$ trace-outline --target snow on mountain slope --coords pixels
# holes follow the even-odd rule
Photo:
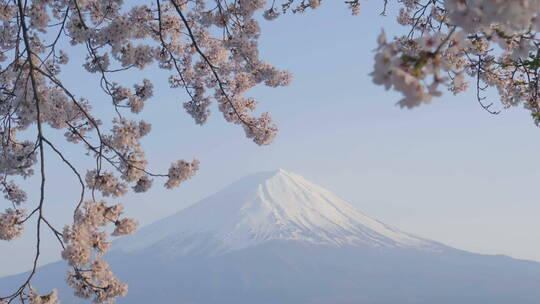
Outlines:
[[[131,252],[159,247],[167,255],[189,254],[193,253],[215,255],[254,246],[270,240],[291,240],[335,246],[361,246],[414,248],[432,251],[439,251],[443,249],[442,245],[413,236],[386,225],[357,211],[348,203],[329,191],[308,181],[299,175],[281,170],[260,173],[249,176],[233,184],[221,191],[165,219],[143,228],[134,235],[120,240],[115,246],[115,250]]]

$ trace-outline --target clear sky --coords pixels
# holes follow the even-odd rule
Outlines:
[[[292,71],[295,79],[290,87],[276,89],[258,88],[252,92],[261,101],[259,109],[271,112],[280,129],[275,143],[260,148],[244,137],[241,128],[225,123],[216,108],[206,127],[196,126],[180,106],[186,97],[181,91],[167,88],[165,73],[152,69],[130,74],[127,78],[134,81],[144,78],[156,79],[157,94],[146,106],[143,117],[153,124],[153,133],[143,141],[153,169],[164,171],[173,160],[196,157],[201,161],[201,172],[192,180],[172,191],[156,186],[147,194],[122,198],[129,214],[146,224],[171,214],[216,191],[247,174],[281,168],[294,172],[333,191],[367,214],[409,232],[459,248],[480,253],[499,254],[540,261],[540,203],[538,197],[540,174],[540,129],[534,126],[527,111],[521,108],[510,109],[497,116],[488,115],[477,103],[472,92],[457,96],[446,94],[429,105],[413,110],[402,110],[395,106],[399,96],[373,84],[368,75],[372,69],[376,37],[383,26],[390,36],[399,32],[392,17],[380,17],[381,3],[374,1],[363,3],[360,17],[350,16],[345,4],[325,2],[319,10],[300,16],[286,16],[272,22],[263,21],[261,43],[263,57],[277,66]],[[77,185],[67,170],[54,157],[48,157],[49,180],[46,213],[56,220],[65,224],[77,199]],[[26,235],[18,241],[0,244],[0,276],[29,269],[33,253],[34,227],[28,226]],[[77,71],[77,53],[73,53],[71,75],[67,82],[81,94],[97,100],[96,111],[111,111],[109,101],[99,94],[94,78]],[[48,262],[58,259],[58,248],[51,238],[47,238],[42,261]],[[89,162],[79,157],[73,145],[66,145],[67,154],[82,165]]]

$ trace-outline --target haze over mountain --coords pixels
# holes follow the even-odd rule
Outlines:
[[[537,304],[540,300],[540,263],[512,259],[507,257],[473,254],[408,234],[371,218],[357,211],[348,203],[329,191],[295,174],[279,170],[255,174],[234,183],[225,189],[169,217],[143,228],[135,234],[116,241],[108,258],[115,273],[129,284],[130,293],[118,303],[194,303],[275,304],[328,303],[424,303],[453,304],[504,303]],[[72,297],[71,292],[63,283],[66,267],[63,261],[41,267],[35,285],[45,291],[51,288],[59,288],[63,299],[68,303],[83,302]],[[14,286],[23,278],[19,275],[0,279],[0,293]]]

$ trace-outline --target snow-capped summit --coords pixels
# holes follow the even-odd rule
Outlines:
[[[142,229],[136,234],[117,242],[116,249],[129,252],[141,250],[151,246],[164,246],[168,254],[203,253],[213,255],[254,246],[270,240],[291,240],[335,246],[408,247],[431,250],[437,250],[443,248],[439,244],[416,237],[393,228],[369,217],[356,210],[348,203],[331,192],[308,181],[299,175],[280,169],[275,171],[254,174],[240,180],[221,191],[167,218]]]

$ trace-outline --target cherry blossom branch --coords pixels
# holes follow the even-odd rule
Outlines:
[[[244,120],[234,105],[224,87],[224,84],[221,80],[217,72],[216,67],[212,64],[208,58],[200,48],[197,42],[189,24],[175,0],[170,0],[177,12],[185,26],[188,32],[188,34],[197,52],[203,59],[211,70],[214,76],[223,95],[233,110],[238,119],[246,126],[250,129],[256,129],[256,126]]]
[[[34,68],[32,60],[32,56],[31,47],[28,36],[28,30],[26,26],[23,4],[21,0],[17,0],[20,21],[23,35],[23,39],[27,53],[27,62],[29,66],[29,75],[33,90],[36,112],[36,117],[38,133],[39,148],[40,170],[41,177],[40,186],[40,193],[38,207],[38,217],[36,227],[36,250],[32,268],[25,281],[14,294],[8,296],[8,303],[11,303],[15,298],[19,296],[22,298],[22,293],[29,285],[36,272],[37,267],[40,254],[41,242],[41,223],[43,219],[43,207],[45,196],[45,180],[46,182],[45,172],[43,138],[43,132],[41,122],[40,102],[39,97],[39,91],[34,76]]]

